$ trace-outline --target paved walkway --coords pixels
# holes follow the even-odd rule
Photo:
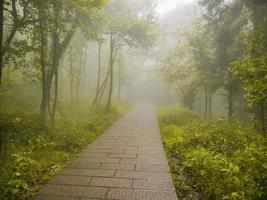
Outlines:
[[[145,104],[137,104],[134,109],[123,117],[108,130],[91,144],[72,162],[60,173],[53,178],[37,195],[33,200],[95,200],[99,199],[118,200],[177,200],[171,176],[169,170],[161,138],[155,111],[151,105]]]

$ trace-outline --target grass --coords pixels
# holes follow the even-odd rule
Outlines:
[[[74,116],[64,120],[59,118],[54,127],[49,126],[43,127],[38,113],[34,112],[29,112],[18,110],[0,113],[0,130],[4,137],[4,145],[1,156],[0,163],[0,200],[21,200],[30,199],[54,174],[63,169],[66,164],[78,153],[96,138],[125,112],[125,108],[119,105],[114,105],[111,114],[105,114],[105,109],[101,106],[89,114],[84,112],[79,115],[79,110],[66,110],[67,116],[71,116],[70,113]]]
[[[208,119],[204,120],[191,112],[178,106],[172,106],[172,108],[168,107],[159,109],[159,118],[162,135],[171,171],[179,199],[201,199],[220,200],[224,199],[237,200],[241,199],[262,200],[267,199],[267,159],[266,138],[251,128],[244,127],[238,123],[220,119]]]

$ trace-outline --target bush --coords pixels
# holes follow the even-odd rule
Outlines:
[[[180,198],[193,199],[192,195],[192,191],[197,192],[201,194],[199,198],[204,199],[218,200],[227,199],[235,200],[240,199],[262,200],[267,199],[267,159],[266,138],[251,129],[242,127],[240,124],[223,120],[195,120],[194,122],[190,122],[182,126],[170,125],[161,127],[164,142],[171,168],[172,173],[174,177],[176,189]],[[185,176],[185,180],[181,181],[181,176]],[[175,113],[176,117],[180,113]],[[173,124],[180,124],[180,122]],[[162,124],[169,124],[165,122]]]
[[[21,111],[15,111],[7,113],[0,113],[0,130],[4,135],[4,146],[0,163],[0,200],[16,200],[29,199],[44,184],[48,181],[50,177],[63,168],[67,161],[73,158],[73,156],[90,143],[119,117],[125,111],[119,106],[115,106],[110,114],[105,114],[102,108],[86,117],[70,119],[67,121],[57,121],[54,127],[47,126],[43,128],[39,115],[35,113],[28,113]]]
[[[183,108],[179,105],[173,105],[175,106],[166,107],[162,107],[158,109],[158,113],[159,121],[162,126],[168,125],[172,125],[181,126],[186,124],[199,118],[199,116],[195,113]]]

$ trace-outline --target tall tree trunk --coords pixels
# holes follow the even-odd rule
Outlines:
[[[110,73],[110,71],[108,71],[108,72],[98,91],[97,92],[92,104],[92,107],[96,105],[96,104],[100,102],[105,90],[106,90],[107,83]]]
[[[97,102],[102,89],[100,89],[104,86],[102,85],[106,82],[106,78],[104,81],[100,86],[101,76],[101,55],[102,47],[101,42],[98,42],[98,63],[97,78],[97,84],[95,96],[93,101],[92,106],[94,106]]]
[[[86,72],[87,58],[87,46],[85,46],[84,58],[83,63],[83,67],[82,71],[83,69],[82,73],[83,72],[81,76],[82,78],[81,86],[81,90],[84,91],[86,78]]]
[[[76,82],[76,92],[75,99],[76,103],[78,102],[80,87],[82,82],[83,76],[82,77],[84,68],[83,66],[84,62],[83,62],[85,55],[84,56],[85,52],[83,48],[82,50],[82,53],[79,61],[78,72]]]
[[[0,88],[2,84],[2,80],[3,66],[3,33],[4,27],[3,29],[4,23],[4,0],[0,0]],[[1,142],[0,144],[1,146]]]
[[[70,101],[71,99],[70,104],[72,107],[74,103],[74,89],[73,84],[74,80],[73,67],[73,62],[72,51],[71,51],[69,56],[70,68],[69,74],[70,90],[70,96],[71,98]]]
[[[100,92],[99,94],[98,103],[101,103],[101,101],[105,92],[107,85],[107,80],[103,85],[103,87]]]
[[[55,121],[56,109],[58,97],[58,69],[60,60],[59,53],[59,47],[60,43],[59,38],[59,27],[58,16],[59,12],[58,5],[57,6],[56,3],[52,6],[54,6],[54,14],[55,14],[53,31],[52,36],[52,76],[50,86],[51,88],[52,84],[53,76],[55,77],[54,88],[54,96],[51,115],[51,121],[53,125]]]
[[[101,80],[101,45],[102,47],[101,42],[98,42],[98,66],[97,77],[97,81],[96,94],[98,93],[100,85],[100,80],[101,82],[100,78]]]
[[[118,69],[119,67],[118,72],[118,97],[117,98],[118,102],[120,102],[121,96],[121,90],[122,80],[120,79],[122,79],[121,75],[122,77],[121,72],[121,66],[122,68],[121,64],[121,60],[119,63]]]
[[[43,120],[43,122],[45,122],[48,103],[47,91],[46,86],[46,78],[45,53],[45,48],[46,42],[44,28],[45,18],[43,6],[40,6],[39,9],[39,16],[40,22],[39,20],[40,42],[40,66],[42,81],[41,79],[42,89],[42,96],[40,108],[40,112]]]
[[[107,112],[110,113],[111,109],[111,105],[113,90],[113,73],[114,57],[114,42],[113,33],[111,30],[110,39],[110,58],[109,65],[110,75],[110,79],[109,92],[107,106]]]
[[[56,67],[55,70],[55,77],[54,92],[54,99],[53,104],[52,113],[51,120],[53,124],[55,121],[56,112],[58,99],[58,67]]]
[[[3,25],[4,17],[3,19],[4,7],[4,0],[0,0],[0,87],[1,89],[2,80],[3,64]],[[0,130],[0,156],[2,155],[3,149],[3,144],[4,132]]]

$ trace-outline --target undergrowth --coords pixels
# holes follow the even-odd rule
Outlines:
[[[100,107],[88,115],[88,117],[59,120],[56,122],[54,127],[50,126],[43,127],[39,114],[16,110],[11,112],[0,113],[0,133],[4,135],[4,143],[1,155],[0,164],[0,200],[21,200],[30,199],[34,193],[36,193],[54,174],[62,169],[67,162],[90,143],[117,119],[118,119],[125,110],[120,106],[116,105],[110,114],[105,114],[104,108]]]
[[[178,106],[170,108],[159,108],[159,118],[164,144],[167,154],[177,193],[179,199],[199,199],[222,200],[262,200],[267,199],[267,159],[266,138],[251,128],[246,128],[235,122],[231,122],[221,119],[208,119],[204,120],[187,110]]]

